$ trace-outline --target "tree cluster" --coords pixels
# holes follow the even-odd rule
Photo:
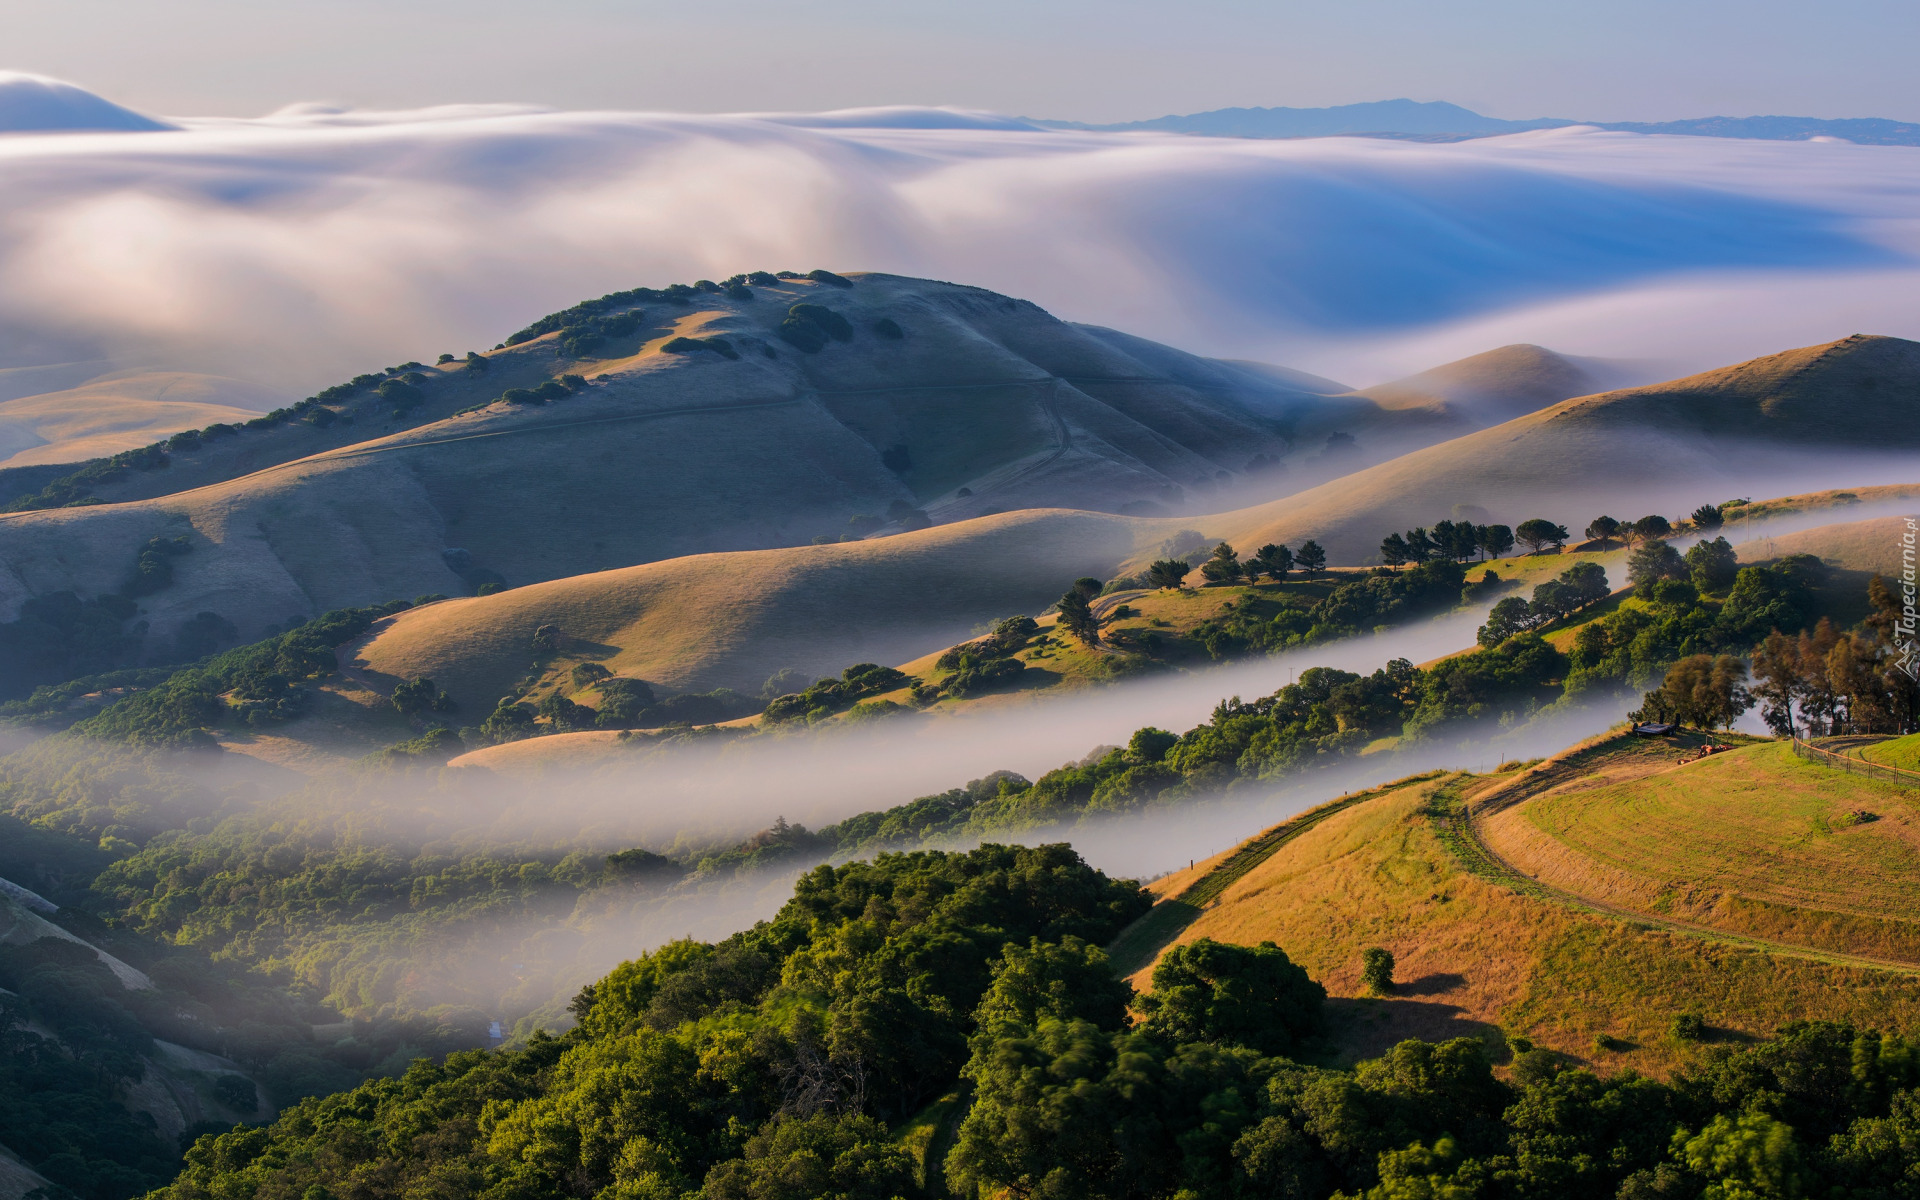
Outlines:
[[[1873,611],[1861,629],[1841,633],[1825,618],[1796,635],[1776,629],[1768,633],[1752,656],[1753,682],[1749,691],[1769,726],[1780,735],[1908,733],[1920,726],[1920,689],[1902,664],[1903,654],[1897,631],[1903,608],[1895,591],[1878,575],[1868,585]]]
[[[1418,527],[1403,533],[1389,534],[1381,544],[1382,561],[1395,570],[1406,564],[1416,565],[1440,559],[1459,562],[1469,561],[1483,555],[1497,560],[1514,547],[1514,533],[1508,526],[1495,524],[1476,525],[1470,521],[1441,520],[1431,528]]]
[[[1552,580],[1536,584],[1531,601],[1515,596],[1502,599],[1490,609],[1488,622],[1478,630],[1478,641],[1481,646],[1494,646],[1517,633],[1540,629],[1599,603],[1611,596],[1611,587],[1603,569],[1596,563],[1579,563]]]

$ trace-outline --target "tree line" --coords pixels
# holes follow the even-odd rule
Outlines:
[[[1715,1048],[1665,1084],[1627,1072],[1607,1079],[1518,1040],[1497,1051],[1478,1038],[1405,1042],[1350,1070],[1327,1066],[1325,990],[1279,948],[1194,941],[1163,955],[1144,996],[1116,978],[1100,946],[1149,906],[1144,894],[1088,868],[1067,847],[988,847],[962,854],[893,855],[807,873],[776,917],[719,943],[675,942],[620,966],[575,998],[575,1029],[508,1052],[466,1052],[285,1111],[274,1123],[201,1138],[164,1200],[356,1195],[373,1178],[385,1193],[447,1197],[631,1197],[637,1200],[889,1200],[935,1193],[1127,1200],[1239,1197],[1495,1200],[1779,1200],[1820,1195],[1896,1200],[1920,1166],[1920,1052],[1899,1037],[1827,1022],[1792,1024],[1771,1041]],[[889,1129],[947,1095],[953,1138],[921,1162]],[[1501,1079],[1493,1055],[1512,1049],[1512,1070]]]

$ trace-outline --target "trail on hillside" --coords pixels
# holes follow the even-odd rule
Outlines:
[[[1480,827],[1486,816],[1521,805],[1564,781],[1570,772],[1549,768],[1515,781],[1514,787],[1502,793],[1494,805],[1474,806],[1462,794],[1471,777],[1463,775],[1448,781],[1436,793],[1430,810],[1442,839],[1467,871],[1528,897],[1684,936],[1715,941],[1738,947],[1838,965],[1920,974],[1920,962],[1873,957],[1819,949],[1730,931],[1623,906],[1548,884],[1516,867],[1491,847]]]

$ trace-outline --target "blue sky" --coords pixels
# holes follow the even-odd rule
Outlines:
[[[1879,116],[1920,121],[1915,49],[1920,43],[1920,5],[1904,0],[1622,0],[1317,0],[972,0],[963,4],[912,0],[711,0],[697,4],[618,0],[7,0],[0,66],[60,76],[144,111],[181,115],[255,115],[301,99],[384,107],[460,101],[523,101],[563,107],[715,111],[816,109],[885,103],[948,104],[1075,120],[1123,120],[1238,105],[1318,106],[1399,97],[1449,100],[1495,116],[1646,120],[1711,115]]]

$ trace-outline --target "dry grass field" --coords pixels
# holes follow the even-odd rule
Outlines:
[[[1651,1074],[1669,1073],[1699,1051],[1667,1034],[1673,1015],[1698,1011],[1723,1040],[1765,1036],[1791,1019],[1835,1017],[1878,1028],[1920,1026],[1920,970],[1883,969],[1808,955],[1769,952],[1745,938],[1707,936],[1655,918],[1637,920],[1554,899],[1551,891],[1479,870],[1472,855],[1449,846],[1449,826],[1435,817],[1436,801],[1481,790],[1523,788],[1573,773],[1573,786],[1599,769],[1652,769],[1664,754],[1669,770],[1675,750],[1611,744],[1597,756],[1639,761],[1638,768],[1606,767],[1589,747],[1531,769],[1532,783],[1507,775],[1433,778],[1394,786],[1324,817],[1223,890],[1179,935],[1178,942],[1204,936],[1244,944],[1273,939],[1328,987],[1340,1053],[1348,1060],[1371,1056],[1404,1037],[1520,1035],[1611,1071],[1629,1067]],[[1800,821],[1809,841],[1844,843],[1844,834],[1814,834],[1813,818],[1862,803],[1857,777],[1836,773],[1832,783],[1797,778],[1797,763],[1772,760],[1765,745],[1676,770],[1761,770],[1795,785],[1774,816],[1745,818],[1741,828],[1811,860],[1789,829]],[[1693,869],[1732,858],[1731,870],[1743,878],[1764,876],[1765,848],[1747,865],[1731,849],[1736,834],[1708,831],[1699,848],[1675,852],[1672,828],[1635,869],[1656,876],[1668,865]],[[1359,976],[1361,951],[1378,944],[1396,955],[1396,994],[1382,999],[1363,996]],[[1889,902],[1900,887],[1846,881],[1807,901],[1865,908]],[[1903,851],[1884,842],[1865,851],[1850,844],[1828,851],[1835,864],[1893,863]],[[1172,896],[1200,881],[1222,859],[1156,882],[1155,892]],[[1710,810],[1731,821],[1739,805]],[[1893,808],[1877,791],[1864,802]],[[1570,798],[1593,794],[1571,786]],[[1766,805],[1764,790],[1748,804]]]

